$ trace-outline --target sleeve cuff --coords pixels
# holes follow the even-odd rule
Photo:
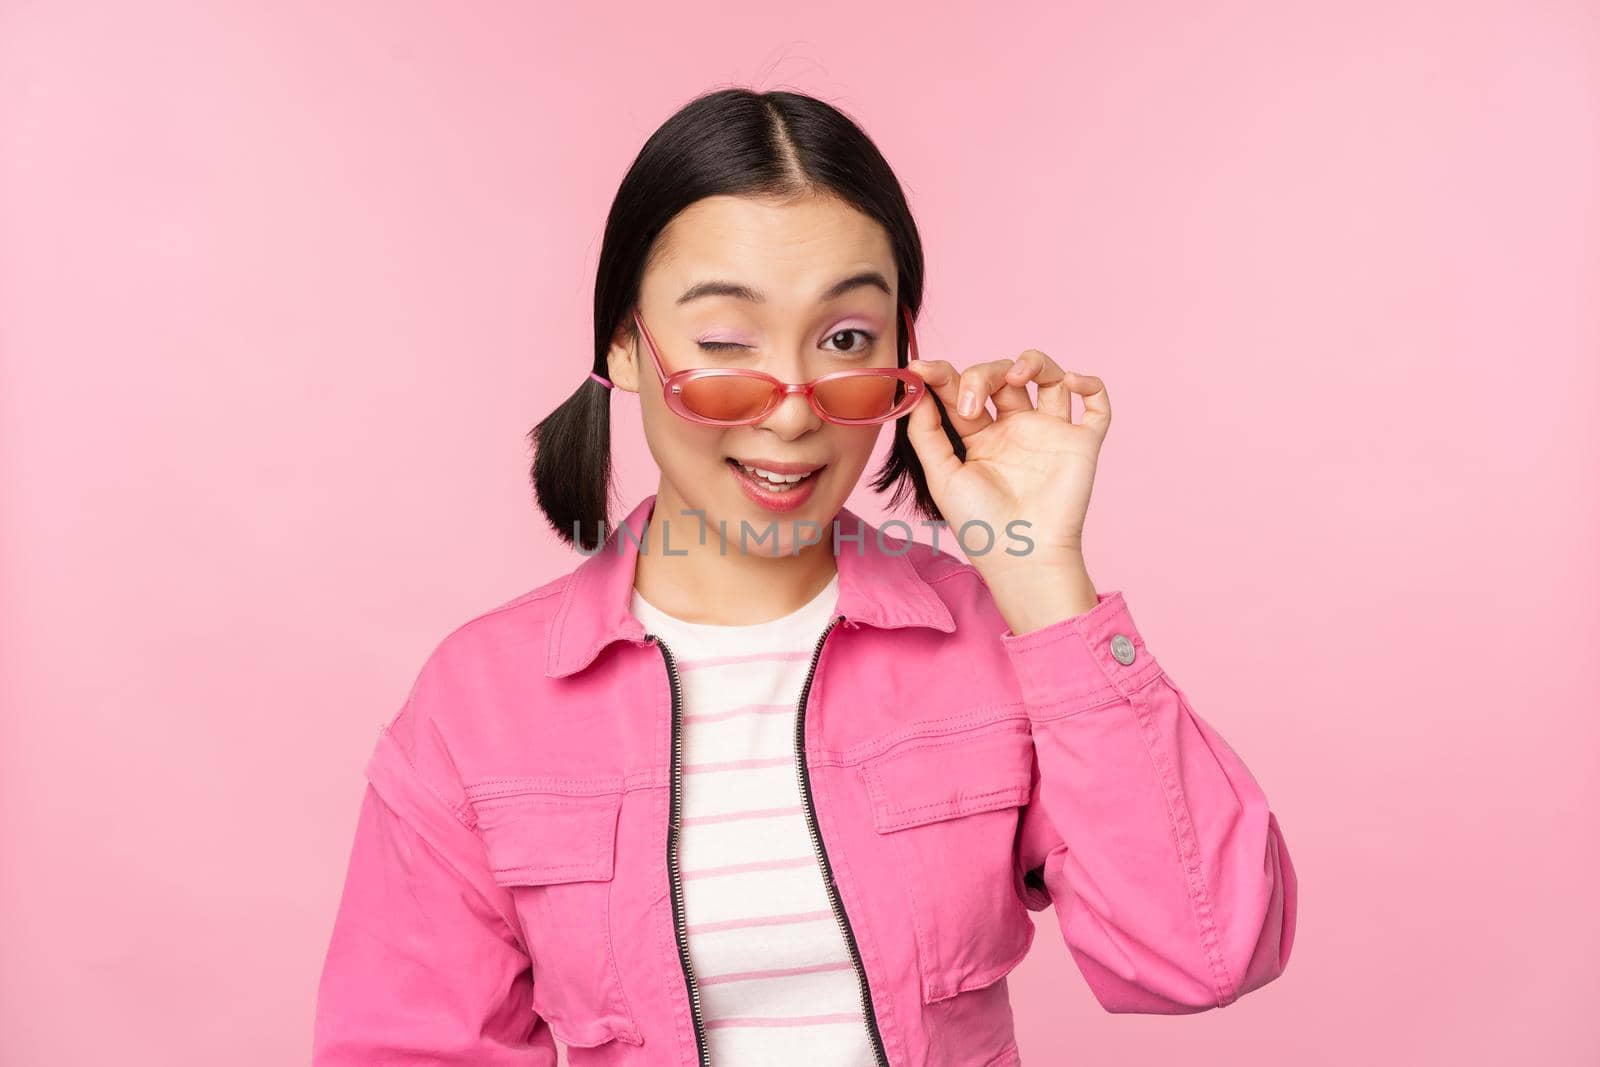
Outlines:
[[[1017,636],[1008,628],[1000,634],[1030,713],[1047,712],[1053,716],[1121,700],[1145,686],[1161,672],[1161,668],[1147,648],[1119,590],[1097,593],[1097,605],[1088,611]]]

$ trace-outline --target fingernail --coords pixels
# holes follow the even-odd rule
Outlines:
[[[963,390],[960,394],[958,400],[958,414],[964,417],[971,417],[976,414],[977,406],[977,398],[975,392],[968,390]]]

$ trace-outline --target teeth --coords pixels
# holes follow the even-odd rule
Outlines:
[[[740,463],[742,469],[759,477],[776,486],[787,486],[798,482],[810,474],[783,474],[759,468],[756,468]]]

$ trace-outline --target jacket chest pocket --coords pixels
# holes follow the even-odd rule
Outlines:
[[[610,914],[616,838],[622,792],[583,794],[532,790],[484,797],[472,802],[495,882],[511,892],[532,961],[533,1005],[559,1039],[570,1046],[593,1047],[614,1040],[636,1045],[642,1042],[623,993],[613,955]]]
[[[924,1003],[931,1003],[991,984],[1015,968],[1030,948],[1035,930],[1021,894],[1013,855],[1020,808],[1029,801],[1034,763],[1032,738],[1025,720],[1011,719],[950,735],[909,741],[862,763],[860,770],[868,792],[875,829],[897,853],[906,899],[915,927]]]

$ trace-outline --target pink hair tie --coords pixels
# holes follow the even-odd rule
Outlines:
[[[588,377],[598,382],[608,389],[613,389],[613,383],[596,373],[591,371]]]

